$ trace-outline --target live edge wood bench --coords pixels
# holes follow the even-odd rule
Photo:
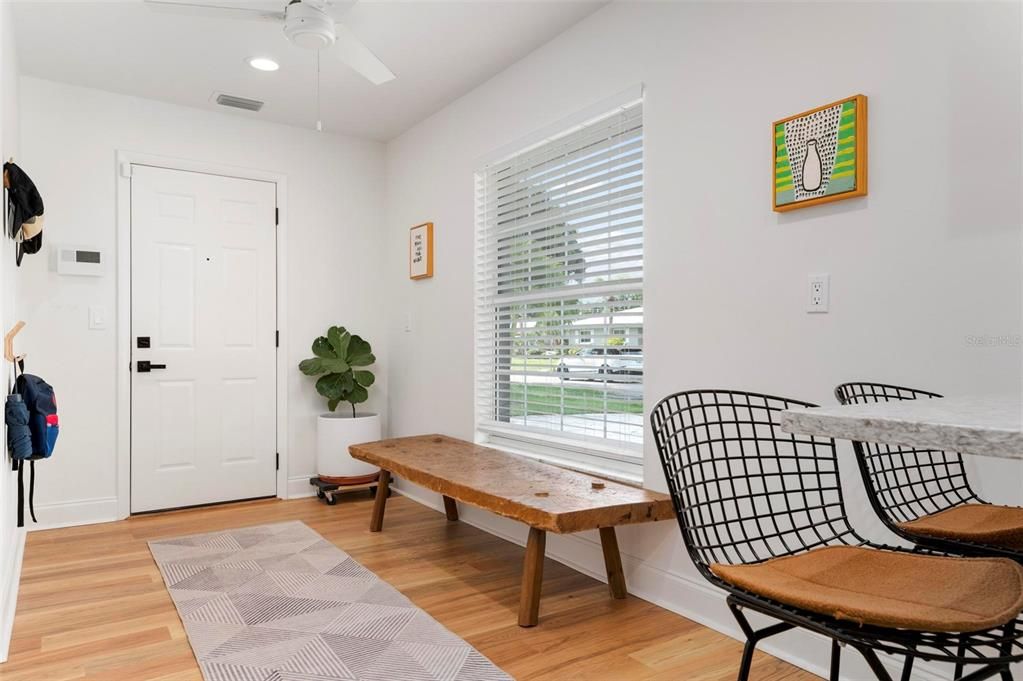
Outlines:
[[[468,504],[526,524],[530,527],[525,555],[518,618],[521,627],[535,626],[538,621],[546,532],[565,534],[598,529],[612,598],[625,599],[627,592],[615,530],[615,526],[675,518],[668,496],[516,456],[442,435],[424,435],[353,445],[349,449],[352,457],[382,468],[369,528],[375,533],[381,530],[390,479],[394,475],[441,494],[448,521],[458,521],[457,502]]]

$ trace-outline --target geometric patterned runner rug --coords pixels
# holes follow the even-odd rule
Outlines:
[[[403,595],[303,523],[296,521],[153,541],[148,543],[185,627],[191,645],[206,681],[509,681],[509,677],[465,641],[450,632]]]

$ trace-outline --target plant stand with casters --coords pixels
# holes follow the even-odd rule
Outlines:
[[[348,485],[333,483],[322,480],[318,477],[311,477],[308,482],[316,488],[316,496],[328,505],[336,505],[339,495],[346,493],[364,491],[368,491],[371,497],[376,495],[377,487],[377,481]],[[390,490],[388,490],[388,496],[390,496]]]

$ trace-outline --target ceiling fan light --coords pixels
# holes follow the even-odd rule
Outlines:
[[[292,36],[292,42],[299,47],[310,50],[317,50],[324,49],[331,46],[333,42],[330,38],[329,34],[319,31],[306,31],[304,32],[295,32]]]
[[[265,57],[252,57],[247,60],[247,62],[251,68],[261,71],[268,72],[278,71],[280,65],[272,59]]]

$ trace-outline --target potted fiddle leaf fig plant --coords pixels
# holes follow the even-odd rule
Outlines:
[[[326,399],[329,411],[319,415],[317,421],[317,468],[320,479],[327,483],[343,485],[363,484],[376,480],[379,475],[379,468],[354,459],[349,455],[348,446],[358,443],[379,440],[382,435],[379,414],[357,412],[357,406],[369,398],[369,388],[375,383],[375,375],[367,369],[376,362],[370,344],[362,338],[339,326],[331,326],[325,335],[315,339],[312,344],[313,357],[302,361],[298,366],[304,375],[318,377],[315,384],[317,392]],[[343,402],[350,405],[351,410],[336,411]]]

